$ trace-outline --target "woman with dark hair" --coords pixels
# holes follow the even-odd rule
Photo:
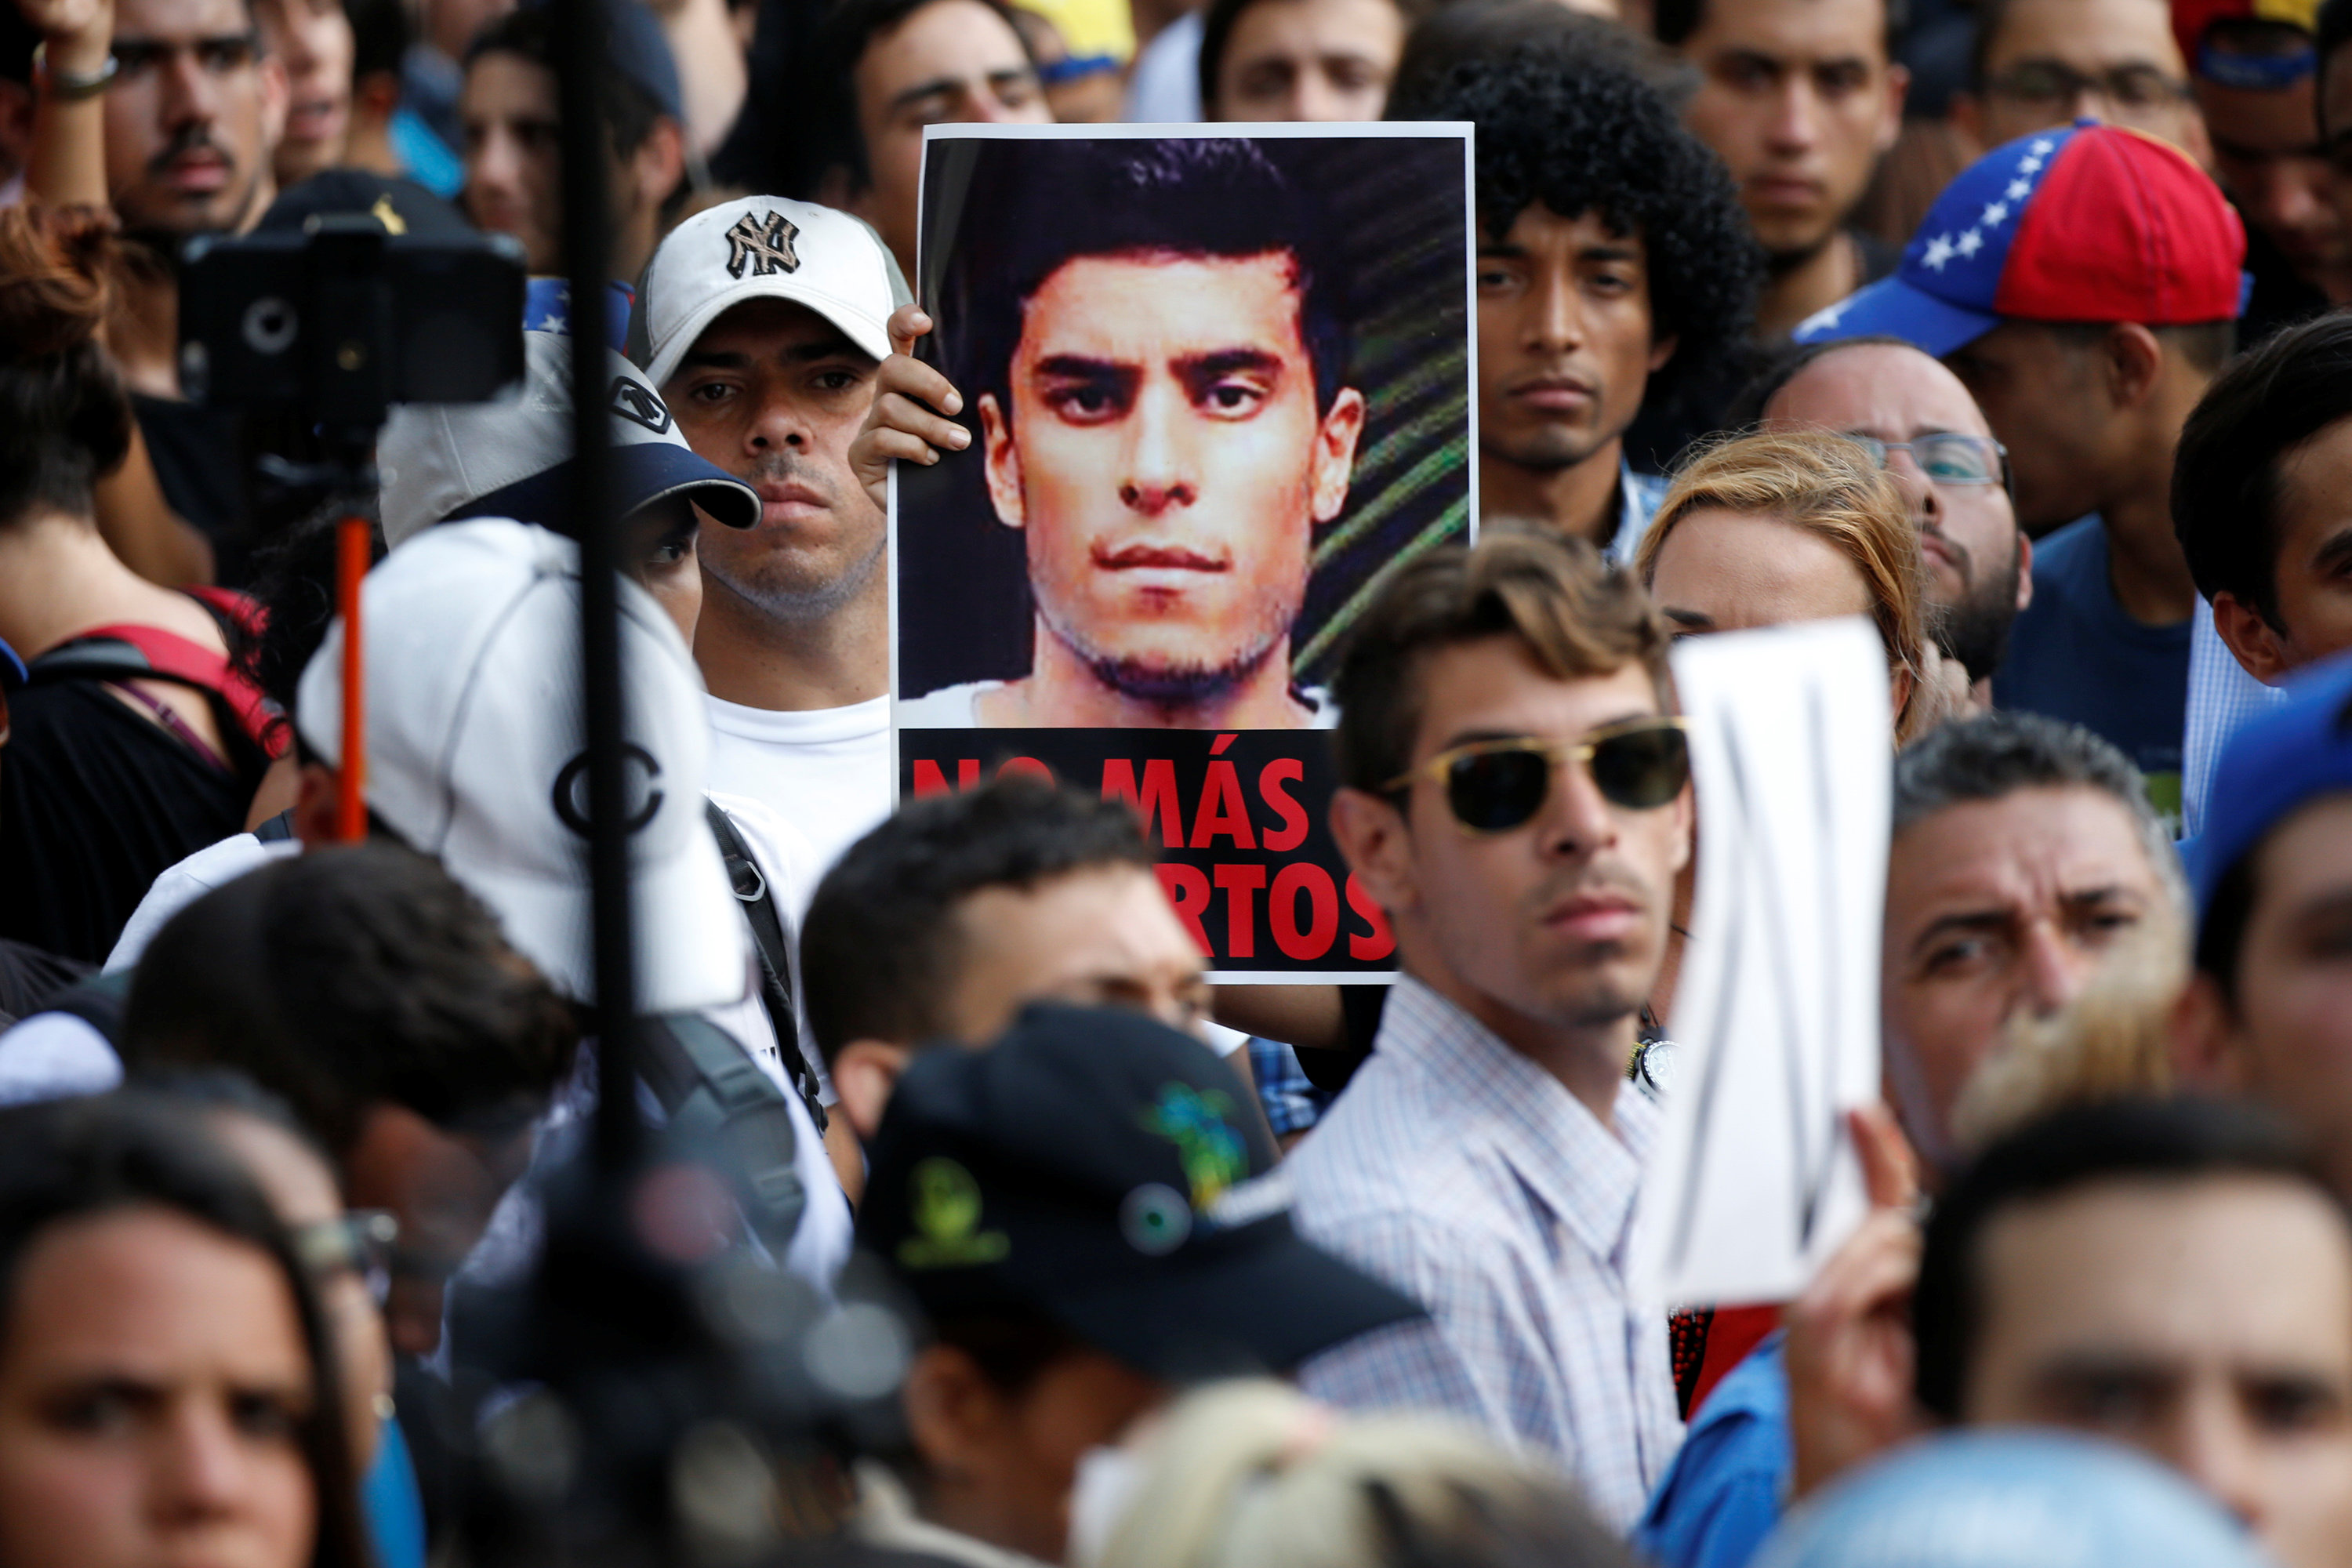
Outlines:
[[[99,338],[110,309],[115,246],[104,215],[92,210],[18,207],[0,212],[0,637],[28,663],[29,683],[10,696],[12,728],[0,773],[0,934],[68,958],[100,962],[155,875],[195,850],[239,830],[266,765],[267,705],[257,687],[230,667],[248,612],[235,595],[165,589],[139,577],[110,550],[94,519],[93,485],[121,464],[131,442],[132,416],[118,374]]]
[[[307,1277],[267,1198],[229,1157],[185,1128],[186,1110],[133,1094],[44,1104],[0,1115],[0,1561],[23,1568],[136,1568],[196,1559],[221,1568],[367,1568],[333,1352]]]

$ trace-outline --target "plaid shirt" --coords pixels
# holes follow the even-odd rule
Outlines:
[[[1286,1165],[1297,1195],[1293,1220],[1306,1236],[1423,1302],[1431,1320],[1377,1331],[1307,1363],[1300,1382],[1311,1394],[1347,1408],[1416,1407],[1458,1413],[1506,1442],[1558,1455],[1601,1520],[1622,1531],[1635,1523],[1681,1438],[1664,1311],[1634,1303],[1623,1278],[1640,1171],[1661,1112],[1630,1082],[1618,1094],[1614,1136],[1556,1079],[1423,984],[1405,977],[1391,991],[1372,1056]]]

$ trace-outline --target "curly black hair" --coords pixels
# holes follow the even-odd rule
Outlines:
[[[1674,357],[1650,382],[1649,400],[1673,397],[1684,384],[1704,384],[1747,339],[1765,265],[1729,175],[1713,153],[1685,130],[1664,99],[1618,58],[1559,44],[1532,42],[1501,55],[1465,61],[1438,79],[1391,96],[1385,118],[1393,121],[1470,121],[1476,126],[1475,196],[1481,227],[1490,235],[1504,234],[1526,207],[1538,202],[1564,218],[1595,213],[1614,229],[1641,237],[1646,255],[1654,333],[1678,340]]]

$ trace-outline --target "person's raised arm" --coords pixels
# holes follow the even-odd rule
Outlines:
[[[26,198],[51,206],[108,205],[102,118],[106,79],[110,69],[113,0],[16,0],[27,21],[42,37],[40,68],[34,74],[35,110],[32,141],[26,171]]]
[[[962,396],[940,371],[911,357],[915,340],[931,330],[934,322],[917,305],[907,305],[894,311],[887,324],[893,352],[877,370],[876,401],[848,452],[852,471],[877,509],[887,508],[888,465],[895,459],[929,465],[938,461],[940,447],[958,452],[970,445],[970,434],[950,417],[963,409]]]
[[[1861,1225],[1784,1312],[1793,1467],[1792,1497],[1804,1496],[1917,1432],[1923,1423],[1913,1392],[1915,1349],[1909,1321],[1910,1299],[1918,1276],[1921,1247],[1916,1163],[1908,1143],[1884,1105],[1851,1113],[1850,1122],[1873,1208]]]

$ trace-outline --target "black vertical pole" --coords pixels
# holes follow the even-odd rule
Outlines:
[[[617,520],[611,514],[605,341],[607,269],[605,137],[597,85],[611,28],[605,6],[637,0],[551,0],[562,138],[562,250],[569,276],[572,356],[573,454],[570,511],[580,543],[582,572],[582,646],[594,971],[600,1087],[596,1131],[597,1163],[610,1174],[632,1164],[637,1137],[635,945],[629,867],[622,655],[619,634]]]

